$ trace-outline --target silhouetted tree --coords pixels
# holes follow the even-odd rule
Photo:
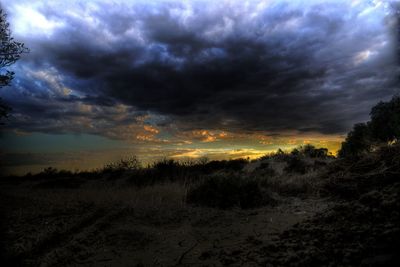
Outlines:
[[[355,124],[352,131],[348,133],[346,140],[342,144],[342,146],[339,152],[339,156],[342,157],[356,156],[362,154],[362,153],[371,151],[373,147],[382,143],[386,143],[396,141],[400,139],[400,96],[395,96],[388,102],[380,102],[372,108],[370,114],[371,120],[366,123]]]
[[[324,158],[328,157],[328,152],[329,152],[327,148],[317,148],[314,146],[310,144],[306,144],[306,145],[298,147],[293,149],[290,153],[293,156],[297,156],[302,155],[300,156],[305,156],[313,158]]]
[[[0,9],[0,87],[6,86],[10,83],[14,76],[14,72],[5,69],[14,63],[20,58],[21,54],[28,51],[24,44],[20,42],[16,42],[12,36],[9,28],[9,24],[6,19],[6,15],[2,9]],[[7,116],[7,115],[10,110],[11,109],[0,100],[0,119]]]
[[[307,144],[307,145],[300,147],[300,153],[309,157],[314,158],[323,158],[328,156],[328,149],[326,148],[317,148],[314,146],[310,144]]]
[[[353,126],[353,130],[349,132],[338,153],[339,157],[352,157],[357,156],[363,153],[370,151],[372,146],[372,141],[371,132],[369,126],[365,123],[358,123]]]
[[[389,142],[400,139],[400,96],[395,96],[388,102],[381,102],[374,106],[370,112],[371,118],[369,125],[373,138],[379,141],[385,142]]]
[[[297,156],[301,154],[301,153],[299,149],[300,148],[294,148],[290,153],[292,154],[290,155]]]

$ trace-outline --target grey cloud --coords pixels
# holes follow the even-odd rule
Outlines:
[[[376,18],[361,12],[368,6],[351,8],[349,4],[323,2],[302,7],[284,3],[273,5],[258,12],[254,19],[250,19],[252,10],[240,10],[245,7],[239,4],[226,6],[215,4],[209,8],[194,4],[190,10],[183,4],[173,2],[156,5],[103,5],[91,14],[98,24],[94,26],[81,18],[69,15],[51,6],[42,7],[41,12],[49,18],[62,20],[66,24],[58,29],[47,39],[31,37],[25,41],[32,51],[24,63],[35,69],[54,67],[79,96],[68,96],[50,97],[39,84],[35,90],[28,89],[29,78],[19,74],[22,90],[7,98],[21,114],[29,114],[34,118],[49,120],[41,131],[54,131],[54,125],[67,128],[68,120],[74,117],[73,103],[87,103],[106,108],[121,103],[128,105],[138,112],[152,112],[170,117],[184,128],[204,128],[269,131],[274,132],[282,130],[314,131],[322,133],[344,133],[356,122],[367,118],[370,107],[380,100],[388,98],[398,91],[398,67],[395,54],[399,44],[390,37],[390,28],[384,26],[384,17]],[[99,113],[97,119],[112,120],[105,114]],[[20,127],[30,127],[20,121]],[[193,14],[183,15],[186,11]],[[63,120],[67,123],[56,123]]]

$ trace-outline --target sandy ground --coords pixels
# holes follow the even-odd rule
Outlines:
[[[181,202],[179,187],[172,190],[178,195],[174,200],[163,198],[157,191],[144,193],[135,191],[137,196],[147,199],[151,196],[153,203],[146,206],[137,200],[135,205],[126,201],[134,191],[114,191],[106,196],[118,195],[118,199],[110,199],[105,202],[95,202],[92,198],[107,198],[103,195],[90,196],[88,192],[70,190],[50,193],[44,190],[17,190],[14,194],[11,188],[3,190],[2,197],[3,210],[7,222],[4,226],[7,254],[12,256],[12,261],[17,265],[40,266],[226,266],[260,266],[252,250],[273,243],[277,236],[294,225],[303,221],[328,208],[329,204],[326,200],[289,198],[272,207],[268,206],[250,210],[222,210],[189,206]],[[128,196],[121,200],[123,194]]]

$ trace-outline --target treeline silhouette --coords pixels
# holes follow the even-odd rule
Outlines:
[[[217,160],[208,161],[207,159],[180,161],[172,159],[163,159],[147,166],[143,166],[135,156],[134,156],[105,165],[103,168],[87,171],[78,171],[61,170],[51,167],[46,168],[42,171],[36,174],[29,173],[21,177],[9,176],[16,181],[25,179],[46,180],[52,179],[56,182],[57,179],[61,184],[63,179],[67,179],[71,182],[71,187],[79,186],[79,183],[73,184],[74,179],[81,179],[82,184],[85,179],[104,179],[111,181],[121,179],[126,179],[128,183],[138,186],[148,186],[156,183],[175,182],[181,182],[183,183],[195,180],[201,176],[210,174],[222,170],[229,172],[233,172],[240,171],[249,161],[245,159]],[[56,185],[56,183],[48,183],[50,187],[52,184]]]
[[[36,174],[29,173],[20,178],[34,179],[61,178],[72,178],[78,176],[83,178],[92,179],[103,177],[109,180],[124,178],[129,178],[128,180],[135,185],[140,186],[151,185],[158,182],[177,182],[175,181],[187,182],[195,180],[201,176],[208,175],[220,171],[227,173],[239,173],[251,160],[242,158],[226,160],[209,160],[206,158],[202,158],[195,160],[177,160],[165,158],[148,165],[144,166],[135,155],[118,161],[107,164],[102,168],[86,171],[79,171],[59,170],[53,167],[48,167]],[[253,162],[269,160],[267,159],[282,161],[287,163],[286,171],[296,173],[304,173],[308,170],[318,168],[319,163],[323,166],[327,164],[316,159],[332,159],[335,157],[330,154],[326,148],[317,148],[312,145],[306,145],[295,148],[289,152],[279,149],[275,152],[263,156],[259,159],[251,161]],[[306,158],[312,158],[317,160],[311,164],[305,161]],[[261,168],[266,169],[267,163],[262,163]]]
[[[370,113],[370,121],[363,123],[359,123],[355,124],[352,130],[348,134],[338,154],[342,158],[358,157],[363,154],[371,152],[375,150],[380,146],[390,143],[396,142],[400,137],[400,96],[394,96],[389,102],[381,102],[373,107]]]

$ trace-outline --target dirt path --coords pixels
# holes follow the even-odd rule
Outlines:
[[[259,266],[252,254],[252,249],[273,242],[274,237],[290,227],[327,208],[327,202],[319,200],[307,200],[293,199],[276,207],[268,207],[247,211],[239,210],[227,211],[199,208],[189,208],[182,218],[171,219],[164,221],[153,221],[138,217],[134,210],[122,209],[100,219],[91,226],[73,236],[67,244],[63,243],[62,246],[56,247],[41,260],[42,266],[66,265],[71,266],[220,266],[228,265],[237,266]]]

